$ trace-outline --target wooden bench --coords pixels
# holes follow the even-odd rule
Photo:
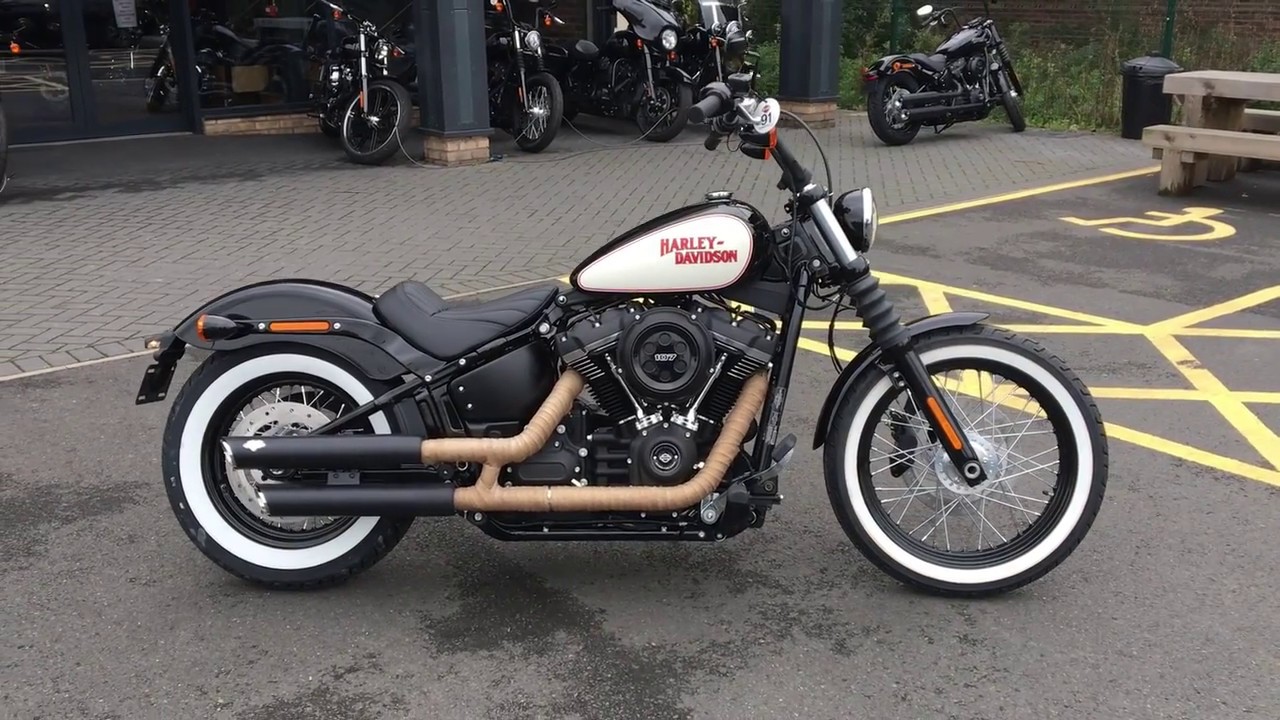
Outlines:
[[[1243,117],[1243,130],[1251,132],[1276,135],[1280,133],[1280,111],[1246,108]],[[1252,158],[1241,158],[1239,165],[1239,172],[1253,172],[1259,170],[1266,164],[1264,161]]]
[[[1172,125],[1156,125],[1145,128],[1142,143],[1153,149],[1153,157],[1162,161],[1158,192],[1163,195],[1183,195],[1206,181],[1208,166],[1204,161],[1208,156],[1250,158],[1280,162],[1280,135],[1276,135]]]

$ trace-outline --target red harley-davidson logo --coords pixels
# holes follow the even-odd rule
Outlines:
[[[721,249],[725,242],[714,236],[704,236],[700,237],[686,237],[666,238],[660,239],[660,258],[674,253],[675,264],[721,264],[738,262],[740,252],[735,249]]]

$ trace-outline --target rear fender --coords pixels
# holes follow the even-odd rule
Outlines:
[[[882,355],[880,347],[873,343],[864,348],[844,369],[831,389],[821,409],[815,429],[813,449],[820,448],[826,441],[836,409],[843,403],[846,396],[865,374],[874,370]],[[905,324],[912,340],[925,334],[944,329],[973,326],[989,317],[987,313],[964,312],[952,312],[927,317]]]
[[[263,343],[284,342],[313,346],[342,357],[371,379],[388,380],[410,373],[425,375],[438,370],[443,363],[413,348],[402,338],[379,322],[373,312],[373,298],[356,290],[332,283],[307,280],[265,281],[239,288],[216,298],[188,315],[171,330],[146,341],[146,348],[155,350],[155,364],[149,368],[137,400],[138,404],[164,399],[176,364],[188,346],[212,352],[224,352]],[[227,339],[202,340],[197,330],[197,321],[203,315],[215,315],[239,322],[322,319],[331,322],[334,329],[329,332],[255,332]]]
[[[918,78],[923,79],[925,75],[914,60],[910,56],[903,54],[894,54],[885,56],[875,61],[863,70],[863,81],[868,85],[877,81],[886,76],[903,71],[908,71]]]

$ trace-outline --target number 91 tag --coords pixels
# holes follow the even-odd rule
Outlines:
[[[757,134],[763,135],[772,132],[776,127],[779,121],[781,109],[777,100],[770,98],[756,106],[757,113],[753,119],[753,131]]]

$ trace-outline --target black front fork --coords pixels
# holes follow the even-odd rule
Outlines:
[[[853,268],[848,271],[853,280],[846,285],[846,292],[856,305],[856,311],[869,333],[871,341],[877,345],[896,371],[895,383],[906,387],[915,406],[921,411],[961,476],[971,486],[977,486],[986,480],[986,473],[973,446],[945,396],[926,369],[914,347],[911,334],[902,322],[899,313],[873,275],[865,258],[858,257]]]

